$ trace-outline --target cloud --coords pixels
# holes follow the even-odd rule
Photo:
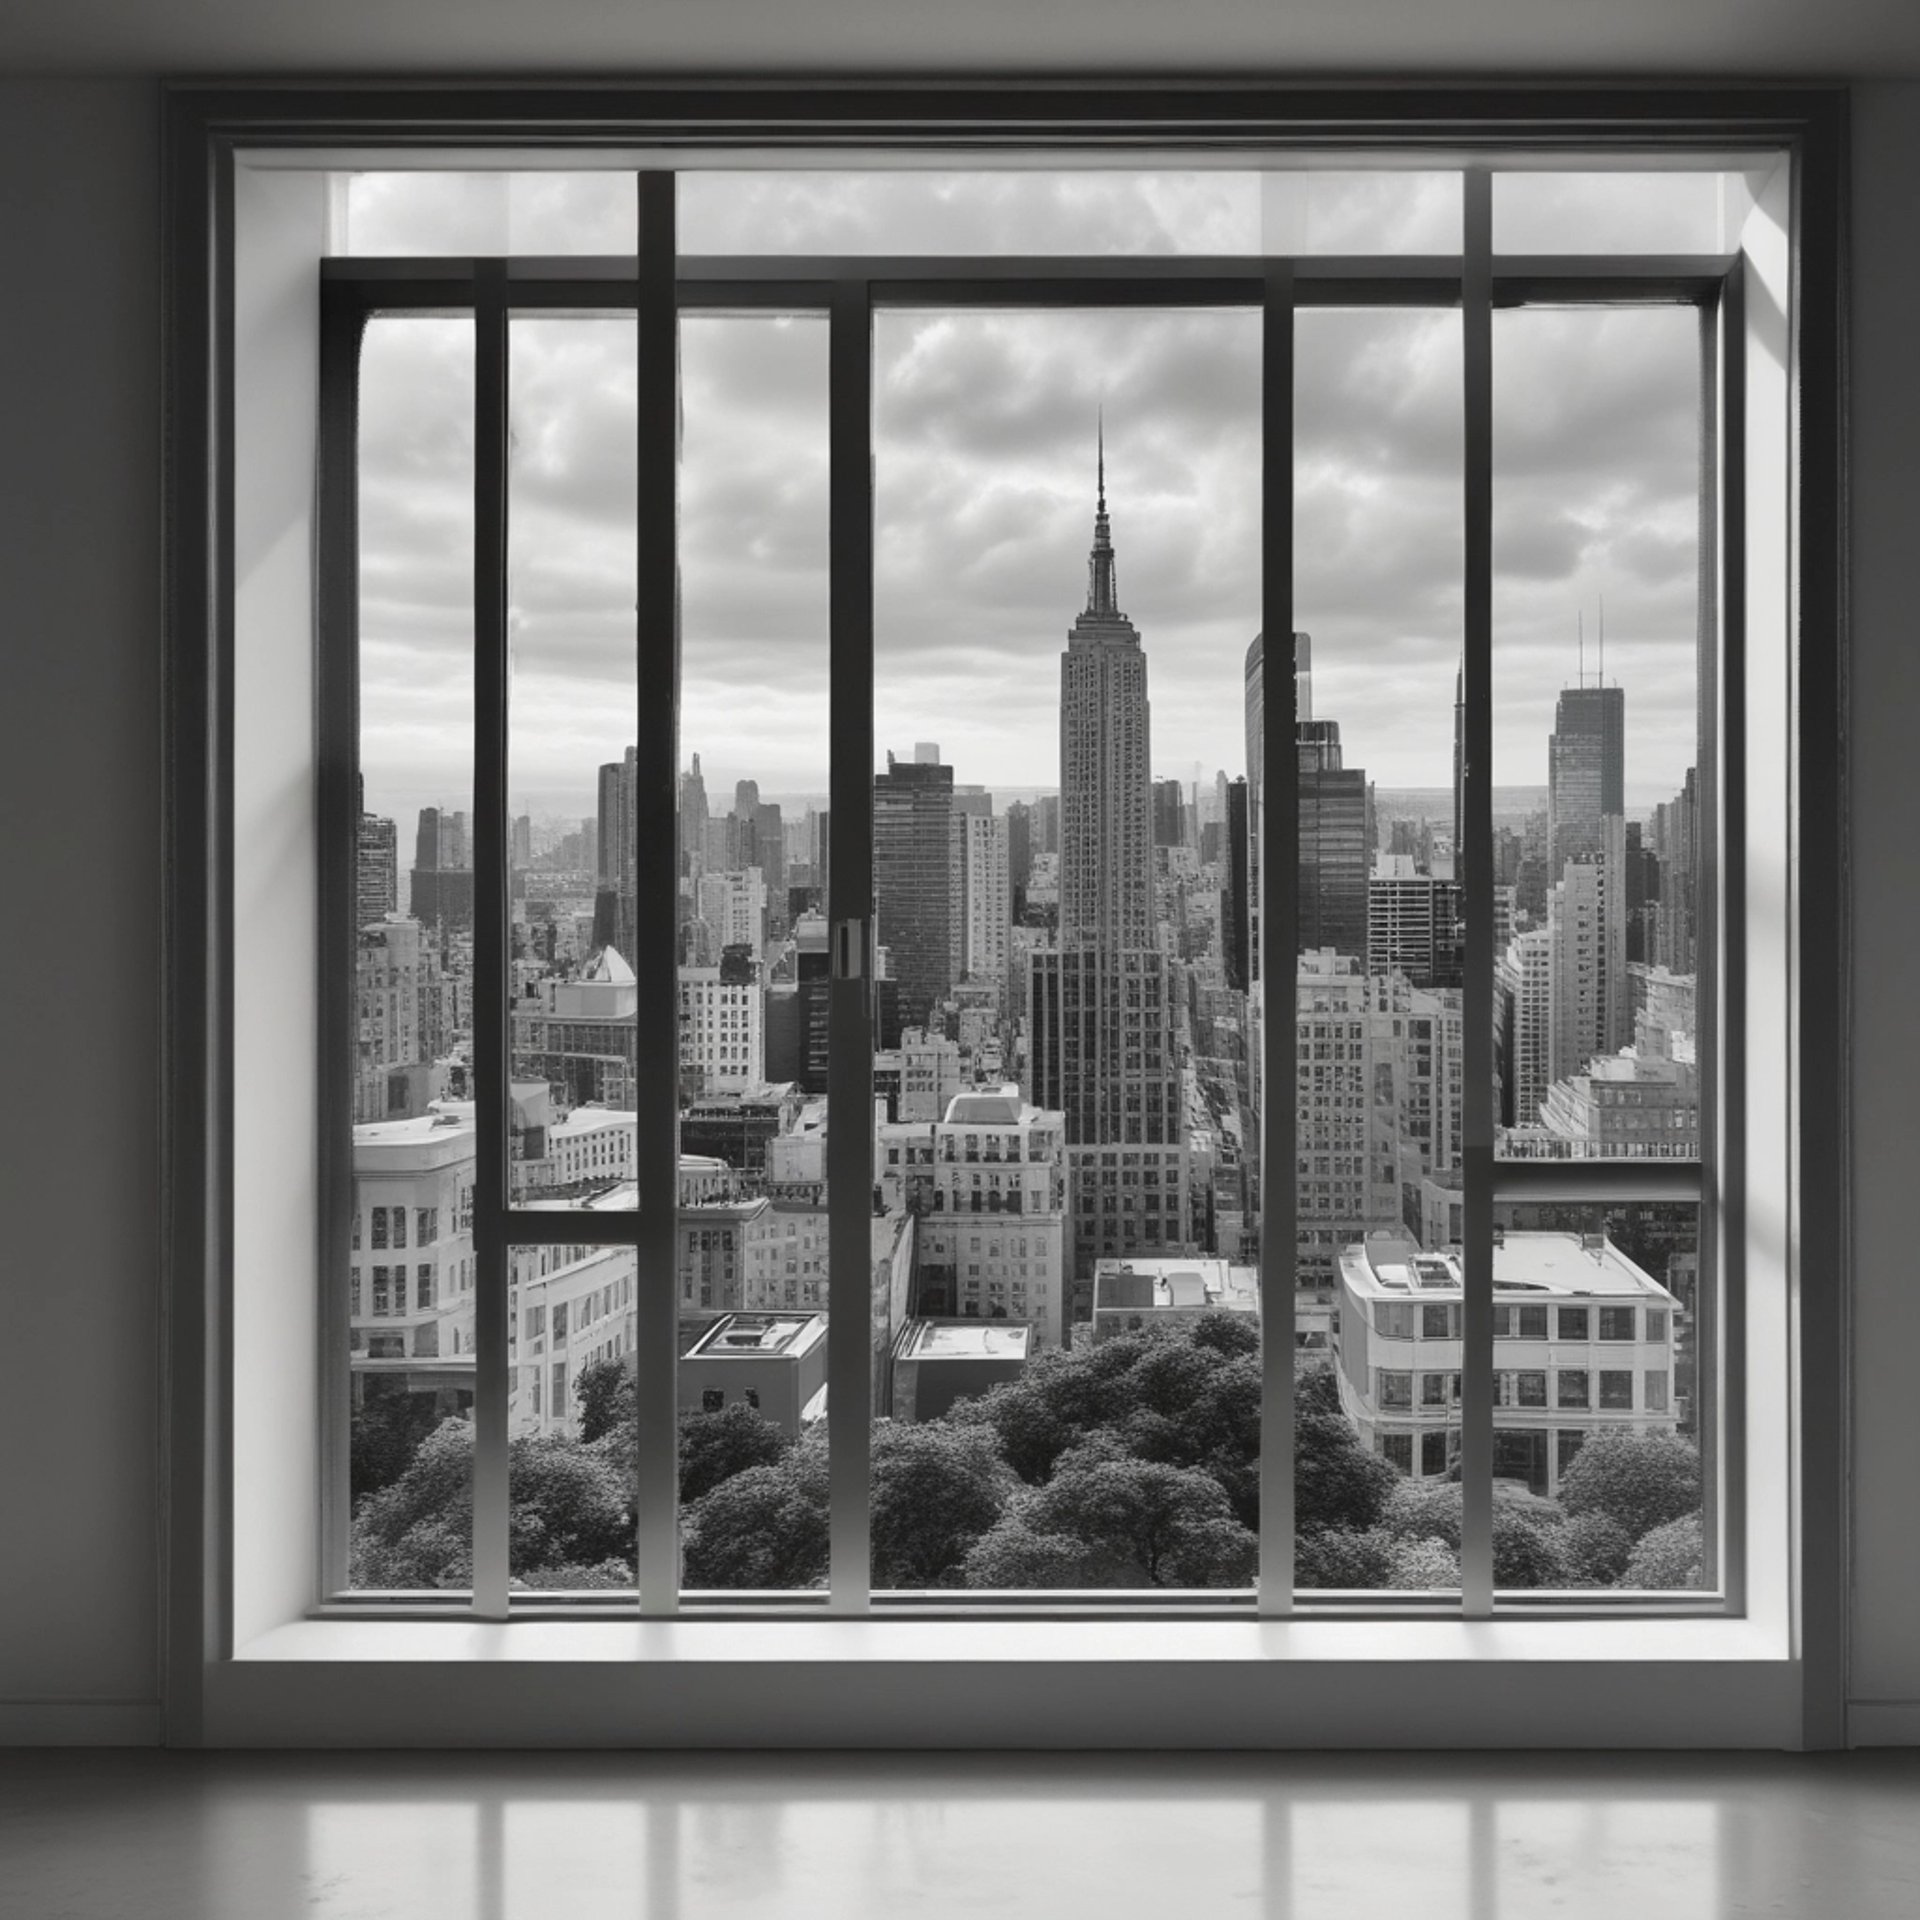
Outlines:
[[[1148,650],[1155,771],[1188,776],[1244,766],[1242,656],[1261,620],[1261,327],[1251,310],[881,311],[874,326],[876,751],[937,737],[961,779],[1013,789],[1057,782],[1059,657],[1086,590],[1097,415],[1103,410],[1120,595]],[[1521,311],[1495,316],[1497,778],[1541,782],[1556,692],[1575,675],[1583,614],[1593,663],[1605,597],[1609,673],[1628,688],[1629,789],[1673,789],[1692,760],[1699,411],[1697,317],[1685,310]],[[1462,642],[1462,410],[1458,311],[1381,310],[1299,313],[1294,397],[1294,620],[1315,635],[1315,710],[1342,722],[1348,758],[1386,788],[1450,783],[1453,677]],[[819,316],[688,315],[681,330],[682,751],[699,751],[716,793],[753,776],[771,796],[826,792],[829,588],[827,326]],[[514,322],[512,516],[515,803],[590,812],[594,768],[634,736],[635,347],[631,321],[544,316]],[[472,346],[467,322],[375,321],[362,374],[363,753],[371,792],[399,810],[470,785]],[[914,220],[929,252],[995,237],[1093,250],[1177,245],[1190,218],[1219,245],[1263,216],[1241,176],[1065,179],[1046,195],[904,175],[875,199],[825,176],[732,182],[731,240],[707,184],[682,192],[686,243],[721,251],[767,232],[854,248]],[[1457,195],[1443,178],[1412,189],[1393,176],[1327,181],[1306,209],[1309,236],[1353,239],[1374,219],[1416,238],[1457,229]],[[568,231],[588,237],[621,212],[599,182],[597,205]],[[485,211],[448,186],[445,218],[478,222]]]

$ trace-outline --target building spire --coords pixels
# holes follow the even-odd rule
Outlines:
[[[1104,420],[1102,407],[1097,420],[1097,499],[1093,542],[1089,565],[1089,588],[1087,608],[1088,613],[1112,615],[1118,613],[1114,558],[1104,486]]]

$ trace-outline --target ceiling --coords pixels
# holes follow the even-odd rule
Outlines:
[[[1241,74],[1490,75],[1536,73],[1804,78],[1920,76],[1920,0],[307,0],[9,0],[0,11],[0,71],[200,74],[270,73],[653,74]]]

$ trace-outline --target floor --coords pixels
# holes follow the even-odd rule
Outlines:
[[[0,1913],[8,1920],[413,1920],[734,1920],[892,1920],[915,1915],[1180,1920],[1254,1913],[1267,1920],[1416,1915],[1422,1920],[1704,1920],[1713,1915],[1788,1915],[1800,1920],[1913,1920],[1920,1915],[1920,1752],[1821,1756],[1012,1756],[175,1754],[65,1751],[0,1753]]]

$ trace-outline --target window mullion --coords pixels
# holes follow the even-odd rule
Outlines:
[[[1262,1372],[1258,1612],[1268,1618],[1292,1612],[1294,1583],[1294,1402],[1297,1198],[1297,1012],[1299,783],[1295,771],[1297,680],[1293,634],[1293,511],[1294,268],[1292,261],[1273,261],[1266,270],[1263,322],[1262,411],[1262,737],[1265,742],[1259,841],[1268,851],[1261,863],[1261,992],[1263,997],[1259,1273]]]
[[[1492,785],[1492,380],[1491,169],[1467,167],[1463,178],[1464,638],[1462,821],[1467,932],[1462,1015],[1463,1318],[1461,1475],[1463,1492],[1461,1570],[1462,1608],[1468,1618],[1488,1617],[1493,1605],[1492,1506],[1493,1432],[1493,1164],[1497,1115],[1495,1106]]]
[[[636,1573],[642,1613],[659,1616],[677,1611],[680,1594],[678,1460],[678,1040],[677,805],[679,655],[677,567],[678,336],[674,175],[656,171],[639,174],[636,405],[636,818],[635,1059],[636,1283]]]
[[[510,1255],[506,1237],[508,1074],[507,975],[510,940],[506,853],[508,710],[508,323],[505,262],[476,263],[475,288],[474,617],[473,1056],[475,1103],[475,1374],[472,1497],[473,1607],[482,1618],[505,1619],[509,1599],[508,1454]]]
[[[870,1293],[872,1287],[873,1095],[871,970],[873,962],[873,676],[872,302],[869,282],[850,279],[835,286],[830,318],[830,720],[829,923],[832,930],[829,1019],[828,1134],[830,1605],[835,1614],[864,1614],[871,1604],[869,1473],[872,1371]]]

